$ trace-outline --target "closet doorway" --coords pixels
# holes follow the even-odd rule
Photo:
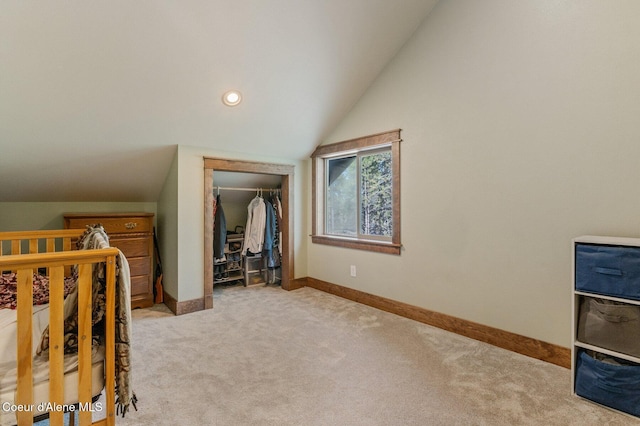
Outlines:
[[[277,176],[281,177],[282,234],[281,287],[286,290],[292,290],[291,281],[294,276],[293,235],[293,202],[292,198],[293,188],[294,166],[268,163],[264,163],[204,157],[204,250],[205,259],[204,266],[204,295],[205,309],[211,309],[213,304],[214,267],[213,256],[213,227],[214,175],[214,171],[225,172],[234,172]]]

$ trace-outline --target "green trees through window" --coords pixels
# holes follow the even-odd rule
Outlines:
[[[360,232],[364,235],[391,237],[393,224],[391,151],[387,151],[374,154],[365,155],[361,156],[360,179],[360,194],[361,198],[360,207],[361,216],[360,225]]]

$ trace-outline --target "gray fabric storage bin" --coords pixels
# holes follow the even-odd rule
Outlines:
[[[595,298],[581,297],[577,337],[579,341],[634,356],[640,357],[640,306]]]

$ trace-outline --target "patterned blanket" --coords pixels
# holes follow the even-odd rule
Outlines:
[[[0,275],[0,309],[16,309],[17,305],[17,274],[13,272]],[[33,274],[33,305],[49,304],[49,277],[36,273]],[[65,277],[64,282],[64,298],[75,288],[75,277]]]
[[[121,252],[116,258],[115,344],[116,352],[115,360],[116,404],[116,413],[124,416],[132,406],[137,410],[136,406],[137,398],[130,385],[130,345],[131,327],[130,320],[131,316],[130,301],[130,274],[128,262]],[[104,336],[104,317],[106,305],[106,270],[104,264],[98,264],[93,266],[92,277],[92,307],[93,345],[99,345],[101,337]],[[64,314],[65,322],[64,327],[65,353],[76,353],[78,343],[77,288],[74,289],[65,300],[64,307]],[[76,243],[78,250],[109,248],[109,241],[102,225],[90,225]],[[47,356],[49,344],[49,331],[48,326],[42,336],[41,342],[36,353],[41,356]],[[73,271],[73,275],[77,276],[77,271]]]

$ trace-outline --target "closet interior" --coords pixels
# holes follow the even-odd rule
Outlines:
[[[282,236],[283,216],[281,194],[281,176],[256,173],[213,171],[213,285],[215,289],[227,288],[233,286],[280,285],[282,278]]]

